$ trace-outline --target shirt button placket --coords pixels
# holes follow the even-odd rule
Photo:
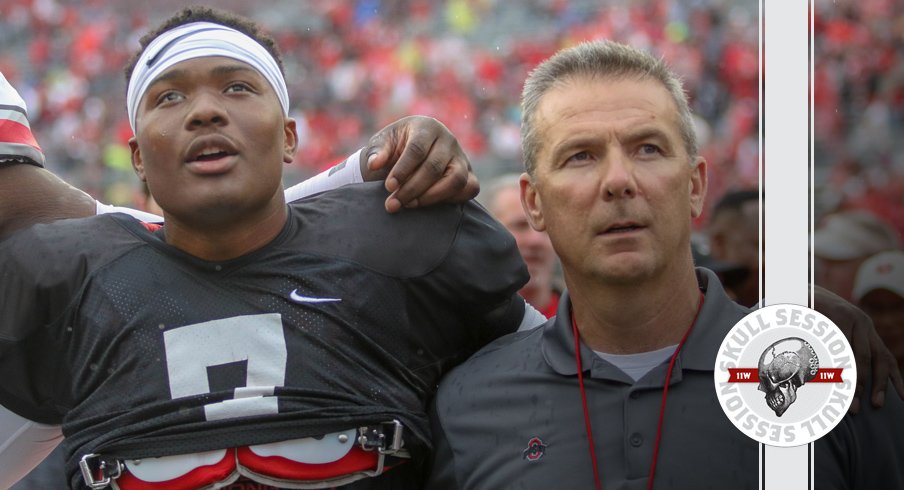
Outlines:
[[[631,387],[624,398],[625,420],[624,432],[625,436],[624,444],[626,461],[626,477],[630,479],[637,479],[646,476],[649,470],[649,452],[645,446],[645,438],[643,434],[650,420],[646,416],[648,407],[644,407],[641,399],[643,390]]]
[[[632,447],[638,448],[642,446],[644,441],[644,440],[643,436],[639,433],[633,433],[629,438],[629,443],[630,443]]]

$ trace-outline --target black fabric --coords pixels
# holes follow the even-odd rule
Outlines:
[[[0,404],[38,423],[63,423],[68,474],[75,483],[78,457],[93,452],[131,458],[171,455],[320,435],[397,417],[406,427],[406,444],[419,461],[430,447],[426,406],[441,375],[490,340],[517,328],[523,315],[523,301],[516,294],[528,276],[511,236],[476,204],[450,205],[389,215],[382,208],[386,194],[380,185],[349,186],[291,204],[289,220],[281,234],[263,249],[222,264],[202,261],[167,245],[132,217],[114,214],[37,226],[0,244],[0,298],[5,298],[0,317]]]
[[[0,168],[8,166],[23,164],[28,164],[43,168],[43,164],[32,159],[19,154],[5,154],[0,151]]]

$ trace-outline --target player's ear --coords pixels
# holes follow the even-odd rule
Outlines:
[[[135,136],[132,136],[128,141],[133,169],[138,177],[142,182],[146,182],[146,178],[142,159],[140,149]]]
[[[284,128],[285,138],[283,162],[287,164],[292,163],[298,148],[298,138],[296,125],[296,121],[292,118],[286,118]]]
[[[528,173],[523,173],[520,178],[521,201],[528,220],[532,228],[538,231],[546,231],[545,221],[543,216],[542,201],[536,189],[536,184]]]

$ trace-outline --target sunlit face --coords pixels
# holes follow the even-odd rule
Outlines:
[[[217,224],[284,204],[281,181],[282,164],[293,161],[297,140],[294,121],[284,116],[279,101],[267,80],[248,64],[225,57],[202,57],[181,62],[164,71],[151,85],[142,98],[138,109],[136,135],[130,142],[134,167],[140,178],[144,180],[169,221],[174,218],[199,224]]]
[[[535,229],[547,231],[562,262],[566,277],[584,276],[611,284],[637,284],[676,271],[692,267],[689,244],[692,218],[699,215],[706,189],[705,160],[691,160],[680,136],[677,110],[666,89],[656,81],[645,79],[605,79],[580,77],[570,79],[553,88],[543,96],[536,114],[538,131],[543,142],[538,153],[533,181],[522,179],[522,198]]]
[[[520,199],[520,191],[518,187],[512,186],[501,190],[495,195],[491,210],[495,218],[503,224],[514,237],[518,248],[528,268],[530,279],[525,289],[551,288],[555,265],[555,252],[547,234],[533,229],[530,225]]]

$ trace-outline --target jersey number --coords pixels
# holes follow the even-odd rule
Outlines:
[[[207,420],[217,420],[237,417],[278,413],[277,397],[273,396],[275,387],[284,385],[287,359],[287,352],[281,315],[273,313],[267,314],[241,316],[211,321],[180,327],[164,332],[164,340],[171,398],[176,398],[211,393],[208,368],[239,362],[246,362],[245,387],[235,388],[233,399],[206,405],[204,409]]]

